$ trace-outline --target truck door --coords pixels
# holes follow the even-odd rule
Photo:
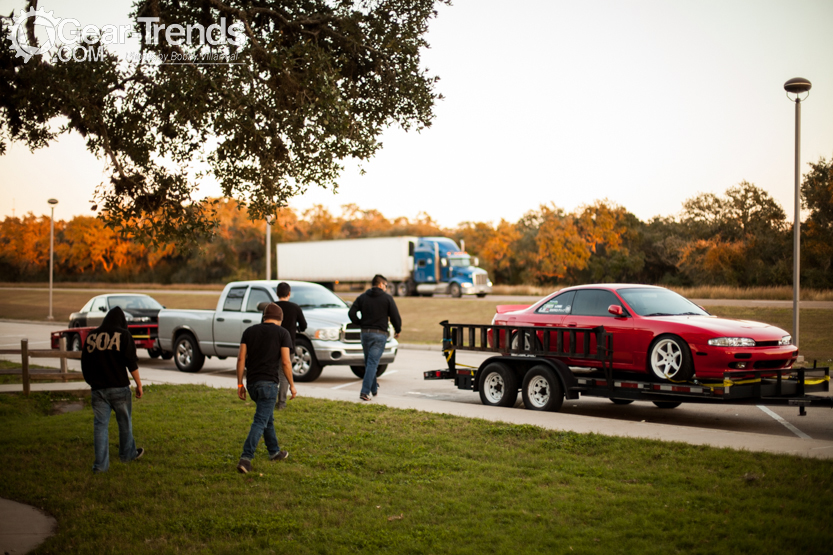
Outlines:
[[[216,351],[218,356],[237,356],[243,330],[244,320],[249,320],[251,324],[252,315],[243,311],[243,303],[248,286],[232,287],[228,292],[221,311],[215,313],[214,330],[214,338]]]

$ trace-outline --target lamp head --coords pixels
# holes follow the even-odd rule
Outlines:
[[[799,94],[807,92],[811,89],[811,84],[809,80],[802,78],[794,78],[787,81],[784,85],[785,90],[789,93]]]
[[[51,198],[47,200],[47,202],[52,205],[54,205],[58,204],[59,201],[57,199]]]

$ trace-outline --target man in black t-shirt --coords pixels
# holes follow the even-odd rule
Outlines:
[[[245,330],[242,337],[237,360],[238,396],[241,400],[246,400],[246,389],[243,385],[243,375],[245,369],[248,393],[256,405],[255,415],[237,467],[238,471],[245,474],[252,471],[252,461],[257,446],[262,435],[271,461],[282,460],[288,457],[287,450],[280,450],[274,428],[274,411],[278,396],[279,375],[282,371],[289,383],[292,400],[296,397],[297,392],[294,384],[290,359],[291,338],[288,331],[280,326],[283,317],[282,308],[271,302],[264,310],[264,322],[250,327]]]
[[[144,448],[136,448],[132,430],[132,401],[128,373],[132,375],[136,383],[136,399],[143,397],[142,383],[139,374],[135,344],[126,322],[126,318],[121,308],[115,307],[107,313],[101,325],[88,335],[82,350],[81,366],[85,381],[92,387],[91,402],[94,413],[94,440],[95,452],[94,473],[104,472],[109,469],[109,424],[111,412],[115,412],[119,430],[119,454],[121,462],[128,462],[140,458],[144,453]]]
[[[280,282],[277,287],[277,294],[279,298],[277,305],[283,310],[283,318],[280,325],[289,332],[292,342],[292,347],[290,353],[290,358],[292,358],[295,352],[296,342],[296,330],[302,332],[306,330],[307,324],[300,306],[288,300],[291,294],[291,288],[289,284],[285,282]],[[286,407],[286,399],[288,387],[288,382],[282,373],[280,376],[279,393],[277,409],[280,410]]]

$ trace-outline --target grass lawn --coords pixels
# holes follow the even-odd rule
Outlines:
[[[383,407],[300,398],[277,416],[279,442],[292,453],[288,461],[269,463],[261,443],[250,475],[242,476],[234,470],[253,414],[253,403],[238,401],[234,392],[194,386],[149,386],[143,399],[134,401],[134,431],[138,445],[148,450],[143,460],[124,465],[117,461],[117,426],[111,421],[111,470],[103,475],[92,475],[93,447],[92,413],[88,402],[82,411],[48,417],[51,398],[45,394],[0,396],[0,496],[41,507],[59,519],[58,531],[37,553],[406,553],[827,553],[833,539],[833,525],[826,515],[833,497],[833,462],[687,445],[562,432]]]

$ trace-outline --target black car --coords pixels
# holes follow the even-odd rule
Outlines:
[[[128,324],[146,323],[151,324],[158,324],[158,312],[164,307],[150,296],[142,294],[104,294],[92,298],[79,312],[75,312],[70,315],[69,328],[84,327],[99,327],[108,311],[116,306],[121,307],[125,314]]]

